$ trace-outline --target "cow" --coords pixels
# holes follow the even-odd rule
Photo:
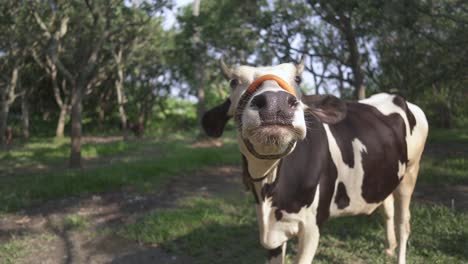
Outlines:
[[[410,230],[410,201],[413,192],[428,131],[428,125],[425,115],[421,109],[398,95],[383,93],[355,102],[342,100],[332,95],[303,96],[299,88],[304,67],[304,59],[299,63],[286,63],[269,67],[238,66],[230,68],[221,59],[221,69],[224,76],[229,81],[231,89],[229,98],[223,103],[206,112],[202,119],[202,127],[209,136],[220,137],[228,120],[233,117],[238,131],[237,138],[242,158],[244,182],[252,192],[255,199],[261,244],[268,250],[268,263],[285,263],[286,243],[291,237],[298,237],[299,244],[296,263],[307,264],[312,262],[318,246],[320,228],[327,219],[347,215],[370,214],[380,207],[384,213],[386,225],[386,254],[393,255],[398,246],[398,264],[405,264],[407,243]]]

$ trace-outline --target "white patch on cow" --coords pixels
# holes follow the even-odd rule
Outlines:
[[[240,135],[237,135],[237,139],[239,143],[239,148],[241,153],[245,156],[248,161],[248,169],[250,176],[254,179],[259,179],[265,177],[268,173],[273,181],[276,176],[275,172],[272,174],[273,170],[277,168],[280,160],[273,160],[259,159],[252,155],[248,150],[245,145],[245,144]]]
[[[330,216],[353,215],[362,213],[369,214],[373,212],[377,208],[379,204],[374,203],[370,204],[365,201],[362,196],[362,187],[364,176],[364,171],[362,163],[362,153],[367,151],[366,147],[359,139],[355,138],[352,142],[354,161],[354,167],[352,168],[345,163],[343,159],[342,154],[334,137],[332,134],[328,125],[324,125],[328,140],[330,153],[333,161],[337,168],[337,178],[335,182],[334,192],[330,206]],[[339,209],[334,201],[336,196],[338,184],[340,181],[345,185],[347,194],[350,200],[350,204],[345,208]]]
[[[410,166],[414,163],[418,163],[424,149],[424,147],[428,133],[428,123],[425,115],[423,111],[417,106],[411,103],[407,102],[408,108],[413,114],[416,120],[416,125],[413,129],[413,132],[407,140],[408,152],[408,158],[411,162],[407,165]]]
[[[295,112],[294,117],[292,124],[294,127],[299,129],[298,132],[300,132],[300,135],[298,135],[300,139],[304,139],[306,135],[306,126],[305,122],[304,111],[306,108],[306,106],[301,102],[300,102],[297,108],[298,110]]]

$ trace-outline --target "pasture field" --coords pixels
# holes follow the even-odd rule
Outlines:
[[[0,263],[144,263],[263,263],[266,254],[259,242],[253,200],[250,193],[245,192],[241,182],[238,151],[232,132],[221,140],[194,143],[194,134],[175,134],[170,137],[123,141],[118,138],[106,137],[88,138],[88,142],[84,147],[85,169],[74,171],[66,169],[68,140],[34,139],[26,144],[15,146],[10,152],[0,152]],[[431,132],[412,206],[412,232],[409,243],[408,263],[468,263],[468,130],[435,130]],[[349,217],[330,220],[324,226],[315,263],[396,263],[395,259],[384,255],[384,226],[380,215],[376,213],[370,216]],[[294,241],[288,246],[288,259],[293,260],[297,245]]]

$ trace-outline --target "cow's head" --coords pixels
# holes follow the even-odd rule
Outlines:
[[[306,106],[301,100],[302,95],[299,87],[301,83],[304,66],[304,58],[299,64],[287,63],[269,67],[262,67],[240,66],[229,69],[221,59],[221,67],[223,75],[230,83],[231,90],[230,97],[222,104],[206,112],[202,120],[202,125],[208,136],[217,137],[222,135],[225,125],[230,118],[234,117],[239,133],[238,137],[242,152],[247,152],[259,159],[276,159],[284,156],[291,152],[297,142],[305,138],[307,129],[307,124],[305,120],[305,114],[311,114],[321,121],[327,123],[333,123],[342,118],[333,105],[337,99],[318,100],[314,106]]]

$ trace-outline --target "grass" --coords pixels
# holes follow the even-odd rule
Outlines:
[[[0,243],[0,264],[12,264],[17,263],[17,260],[33,252],[49,250],[46,246],[48,242],[52,241],[57,238],[55,235],[48,233],[44,233],[42,234],[23,234],[19,236],[13,236],[7,241],[3,243]]]
[[[157,244],[177,254],[190,255],[196,263],[260,263],[265,254],[258,241],[258,229],[255,223],[253,200],[243,197],[229,200],[212,198],[189,197],[181,201],[178,208],[157,211],[145,217],[141,222],[130,225],[119,232],[124,237],[144,243]]]
[[[231,138],[227,138],[223,147],[215,147],[197,148],[191,147],[189,139],[176,139],[160,141],[156,140],[150,140],[137,144],[143,144],[147,148],[155,149],[154,153],[135,156],[130,155],[118,163],[89,170],[67,170],[55,172],[44,172],[21,176],[0,178],[0,212],[13,211],[30,205],[48,200],[84,194],[95,193],[117,189],[124,186],[136,187],[141,190],[156,191],[173,175],[178,173],[194,171],[206,166],[213,166],[225,164],[236,164],[239,160],[239,154],[235,151],[237,147]]]
[[[468,185],[468,128],[464,129],[454,129],[450,130],[438,129],[434,129],[430,130],[427,147],[421,163],[421,171],[418,181],[422,183],[436,185],[457,185],[461,184]]]
[[[429,132],[428,141],[431,143],[451,143],[468,144],[468,128],[463,128],[445,129],[431,128]]]
[[[425,156],[421,164],[421,168],[420,177],[418,177],[418,182],[423,183],[435,185],[457,185],[459,184],[468,185],[468,157],[459,157],[453,156],[443,157]]]
[[[169,139],[160,140],[150,139],[137,142],[116,142],[104,144],[88,144],[83,147],[83,157],[94,157],[122,155],[120,161],[93,169],[73,171],[69,170],[53,171],[7,177],[0,177],[0,215],[49,200],[109,191],[129,186],[141,192],[158,191],[175,175],[197,171],[202,167],[236,164],[240,161],[237,146],[231,134],[225,137],[223,147],[191,147],[192,137],[185,134],[175,134]],[[156,244],[175,254],[189,256],[197,263],[263,263],[265,258],[265,250],[260,246],[254,204],[249,194],[232,197],[186,197],[180,200],[177,207],[158,210],[145,216],[138,222],[123,227],[117,232],[122,236],[142,243]],[[468,263],[468,212],[454,212],[445,207],[414,203],[412,207],[412,233],[409,244],[408,263]],[[384,228],[379,215],[343,218],[331,220],[324,226],[315,263],[393,263],[397,260],[384,256]],[[468,184],[468,130],[431,130],[429,138],[430,148],[422,163],[420,182],[434,186]],[[0,155],[0,167],[15,164],[20,167],[37,164],[53,164],[66,161],[68,157],[68,139],[58,140],[35,139],[22,147]],[[14,238],[0,245],[0,263],[12,263],[26,253],[29,241],[25,238]],[[79,230],[86,229],[89,224],[86,219],[77,215],[70,215],[65,218],[65,228]],[[288,259],[292,260],[297,250],[297,243],[289,244]]]
[[[89,222],[84,216],[76,215],[78,214],[73,214],[71,215],[67,215],[64,219],[64,227],[68,230],[82,230],[89,226]]]
[[[33,138],[22,146],[18,148],[14,148],[8,152],[4,151],[0,152],[0,164],[7,166],[21,167],[55,163],[64,162],[68,160],[69,151],[70,147],[69,138]],[[137,141],[114,141],[116,142],[94,144],[94,143],[82,144],[82,158],[94,158],[102,156],[112,155],[133,150],[141,147],[143,142]]]
[[[156,244],[176,254],[183,254],[192,257],[195,263],[202,264],[207,263],[260,263],[264,261],[266,251],[261,248],[258,238],[258,230],[253,201],[244,196],[232,199],[189,197],[181,200],[177,208],[159,210],[147,216],[139,222],[128,226],[119,232],[126,238],[149,244]],[[412,225],[412,234],[409,244],[408,263],[466,263],[468,259],[468,219],[468,213],[457,213],[445,207],[422,205],[415,205],[412,209],[413,218]],[[393,260],[384,254],[384,228],[379,213],[371,216],[359,216],[335,219],[329,221],[323,230],[315,263],[387,263]],[[292,260],[298,247],[293,242],[288,251],[288,258]]]
[[[28,239],[23,238],[19,238],[13,237],[13,238],[8,241],[8,242],[0,244],[0,263],[3,264],[11,264],[15,263],[15,260],[25,255],[27,252]]]

